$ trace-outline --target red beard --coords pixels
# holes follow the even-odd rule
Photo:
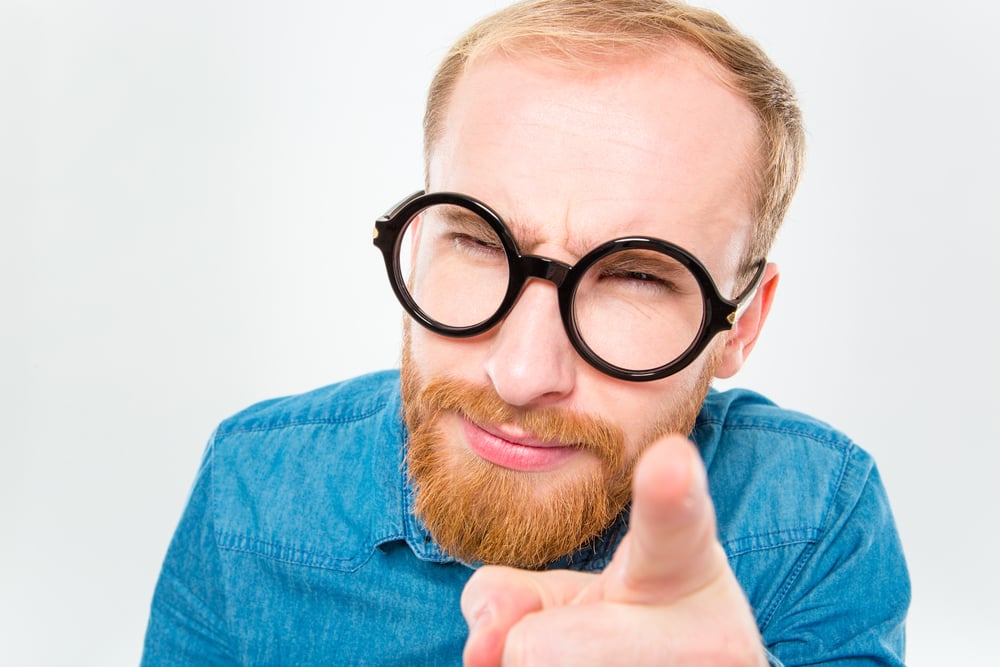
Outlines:
[[[713,374],[705,373],[698,392],[671,414],[657,420],[634,455],[627,457],[624,430],[600,418],[552,408],[522,409],[508,405],[489,387],[478,387],[450,378],[434,379],[423,385],[410,358],[408,345],[403,345],[402,392],[405,418],[410,435],[406,460],[408,473],[415,488],[415,512],[440,546],[451,555],[467,563],[499,564],[530,569],[539,569],[575,551],[600,535],[624,508],[629,499],[632,474],[639,453],[656,438],[667,433],[689,433]],[[461,442],[450,441],[441,428],[441,419],[461,417],[478,424],[509,424],[544,440],[572,445],[591,455],[572,471],[522,472],[500,467],[475,455]]]

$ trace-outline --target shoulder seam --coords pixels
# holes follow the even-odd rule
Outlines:
[[[849,452],[856,446],[850,438],[832,429],[822,432],[828,437],[822,437],[812,429],[780,427],[769,424],[735,422],[730,420],[713,419],[697,420],[695,428],[714,426],[720,427],[727,431],[739,430],[744,431],[761,431],[785,435],[790,435],[808,439],[827,448],[846,453],[850,456]]]
[[[237,425],[227,428],[225,422],[220,426],[215,439],[222,439],[231,435],[272,431],[291,427],[327,424],[331,425],[351,423],[369,418],[383,411],[389,403],[387,399],[363,412],[342,417],[335,417],[296,419],[258,426],[241,426]]]

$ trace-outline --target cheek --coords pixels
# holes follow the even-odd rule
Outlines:
[[[625,387],[614,395],[601,396],[600,406],[621,406],[617,413],[604,415],[624,427],[627,434],[626,446],[628,457],[636,457],[657,438],[668,434],[679,433],[687,438],[714,373],[715,364],[715,354],[704,354],[680,373],[656,382]]]
[[[484,364],[480,361],[478,351],[481,347],[475,340],[447,338],[430,332],[423,327],[408,320],[406,324],[408,330],[406,337],[412,363],[424,382],[434,378],[449,377],[470,381],[482,381]]]

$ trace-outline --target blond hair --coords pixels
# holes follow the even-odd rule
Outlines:
[[[671,40],[680,39],[707,52],[728,71],[728,84],[745,96],[757,115],[761,137],[759,160],[755,177],[754,228],[745,259],[748,264],[766,257],[791,201],[801,173],[805,143],[801,117],[791,82],[754,41],[735,30],[727,21],[714,12],[667,0],[523,0],[478,22],[455,43],[438,68],[430,86],[424,120],[425,161],[429,163],[432,148],[441,135],[448,104],[461,74],[478,58],[494,52],[544,57],[568,63],[593,63],[625,53],[660,50]]]

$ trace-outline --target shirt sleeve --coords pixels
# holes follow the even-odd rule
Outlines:
[[[156,667],[168,665],[235,665],[226,632],[224,579],[215,537],[210,503],[211,495],[211,469],[212,447],[210,442],[183,514],[168,550],[154,594],[145,640],[141,665],[145,667]]]
[[[785,584],[783,596],[763,626],[764,640],[770,652],[786,666],[821,665],[825,667],[904,666],[905,641],[904,624],[910,600],[910,582],[900,541],[885,491],[874,463],[856,448],[845,472],[821,538],[799,560],[793,573]]]

